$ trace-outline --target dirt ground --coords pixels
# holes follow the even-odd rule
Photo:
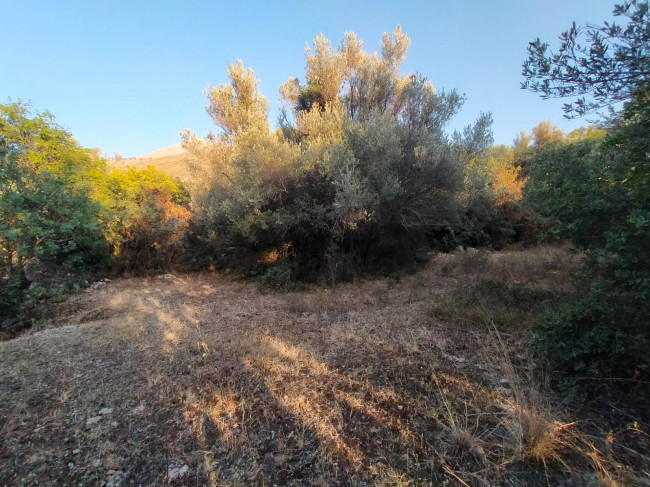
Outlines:
[[[571,416],[575,413],[533,379],[528,353],[531,321],[546,301],[561,293],[580,258],[561,249],[437,256],[422,272],[400,279],[380,279],[291,293],[265,293],[252,284],[216,274],[194,274],[109,281],[105,288],[74,296],[58,306],[47,328],[0,344],[0,485],[152,485],[225,486],[346,485],[472,485],[648,485],[647,436],[638,422],[634,428],[599,424],[596,434],[583,435],[596,420]],[[468,299],[474,289],[503,287],[532,295],[530,307]]]

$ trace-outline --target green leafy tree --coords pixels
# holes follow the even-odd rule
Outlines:
[[[617,26],[590,27],[591,47],[588,51],[573,45],[580,30],[574,28],[562,37],[567,44],[558,55],[546,59],[539,53],[545,50],[539,42],[534,43],[524,74],[530,78],[532,73],[542,84],[525,85],[546,95],[571,96],[577,93],[592,93],[595,102],[578,101],[575,106],[567,105],[566,112],[579,114],[616,102],[625,101],[624,108],[618,116],[609,120],[607,137],[597,131],[587,132],[549,144],[535,153],[524,192],[527,202],[548,219],[551,229],[588,252],[581,283],[583,290],[575,303],[550,317],[537,335],[537,344],[560,370],[570,373],[586,373],[633,377],[648,374],[650,367],[650,218],[650,144],[650,100],[647,87],[648,48],[648,3],[635,1],[614,7],[615,15],[627,15],[631,21],[625,29]],[[575,52],[584,54],[578,64]]]
[[[21,103],[0,104],[0,295],[0,314],[6,315],[16,314],[29,280],[60,280],[61,276],[84,274],[107,270],[141,272],[168,267],[183,251],[189,213],[189,195],[180,183],[152,168],[146,170],[108,171],[104,160],[98,157],[97,151],[82,148],[66,130],[56,124],[50,113],[33,113],[28,105]]]
[[[32,114],[29,106],[21,103],[0,104],[0,257],[1,261],[0,276],[0,317],[17,315],[24,293],[28,279],[40,279],[70,272],[94,271],[108,262],[108,246],[104,239],[100,205],[92,199],[92,187],[89,181],[103,170],[103,164],[93,152],[81,148],[67,132],[56,124],[49,113]]]
[[[268,282],[275,284],[292,279],[346,279],[358,271],[383,271],[395,269],[416,261],[420,249],[460,222],[459,194],[463,187],[466,164],[491,143],[491,118],[487,113],[462,132],[446,133],[446,126],[463,105],[463,98],[455,92],[437,92],[430,81],[419,75],[402,76],[399,71],[411,40],[399,29],[383,38],[381,55],[366,53],[356,36],[348,32],[338,49],[321,35],[314,40],[314,49],[308,48],[304,86],[294,77],[279,88],[285,107],[279,132],[271,133],[265,123],[265,110],[238,110],[243,106],[264,107],[268,105],[254,95],[257,83],[253,76],[241,77],[239,72],[253,73],[249,70],[228,71],[230,87],[223,84],[220,113],[234,113],[234,121],[213,117],[220,134],[201,141],[189,133],[184,138],[185,146],[203,160],[201,174],[212,174],[212,183],[195,188],[197,232],[215,254],[225,255],[227,249],[238,248],[258,255],[259,273],[271,266]],[[210,114],[215,98],[210,95]],[[252,112],[258,122],[250,123]],[[229,126],[242,127],[235,132]]]
[[[18,104],[0,105],[0,138],[5,152],[0,169],[0,234],[5,256],[5,267],[10,275],[21,273],[27,261],[35,261],[44,266],[99,266],[107,249],[99,220],[99,205],[91,199],[92,188],[89,181],[103,170],[103,162],[98,160],[93,152],[81,148],[67,132],[55,124],[52,115],[45,113],[30,117],[29,106]]]

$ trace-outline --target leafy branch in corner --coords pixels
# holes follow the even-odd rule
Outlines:
[[[648,1],[633,0],[614,7],[613,16],[629,18],[626,27],[613,23],[604,22],[602,26],[587,24],[578,27],[574,22],[571,28],[559,36],[561,44],[557,52],[552,51],[549,45],[538,38],[528,46],[528,59],[524,62],[522,74],[526,78],[521,87],[541,94],[542,99],[576,97],[575,101],[565,104],[563,108],[565,118],[576,118],[633,98],[638,94],[640,89],[647,84],[650,73],[650,22]]]

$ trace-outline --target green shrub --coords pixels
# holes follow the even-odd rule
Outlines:
[[[288,291],[296,289],[299,287],[296,279],[296,272],[294,267],[287,263],[271,266],[265,270],[265,272],[258,277],[257,281],[260,286],[280,291]]]
[[[570,375],[586,375],[598,377],[637,377],[648,374],[650,364],[650,343],[646,332],[640,327],[625,320],[625,315],[617,316],[618,307],[613,308],[611,301],[600,299],[599,293],[592,293],[576,303],[548,316],[535,334],[537,349],[560,371]]]
[[[130,168],[123,170],[113,170],[102,175],[96,183],[95,199],[101,204],[107,241],[111,248],[113,271],[137,274],[169,269],[173,263],[183,259],[190,215],[189,206],[189,194],[181,183],[152,167],[141,170]]]
[[[458,221],[464,209],[458,200],[464,187],[465,166],[491,143],[491,118],[487,113],[461,132],[446,134],[446,126],[463,105],[463,98],[455,91],[437,93],[430,81],[420,75],[402,76],[398,71],[411,40],[399,29],[383,38],[382,58],[364,52],[353,34],[348,34],[340,49],[334,49],[322,35],[315,39],[315,50],[308,53],[305,86],[294,77],[280,88],[285,103],[281,130],[271,133],[267,119],[268,103],[259,91],[253,72],[239,63],[228,67],[231,83],[208,90],[209,112],[221,133],[202,141],[188,133],[183,143],[196,155],[206,184],[195,191],[197,212],[193,227],[200,233],[193,241],[214,253],[214,261],[234,246],[247,255],[259,255],[277,248],[287,248],[281,257],[294,271],[272,270],[262,280],[276,283],[287,277],[308,282],[348,280],[361,273],[387,273],[416,268],[427,258],[424,249]]]
[[[189,195],[180,183],[152,168],[144,170],[108,171],[104,160],[95,151],[82,148],[69,133],[55,123],[50,113],[32,113],[31,108],[23,103],[0,104],[0,291],[3,297],[0,302],[0,318],[20,316],[26,320],[38,310],[39,293],[45,293],[48,287],[39,287],[27,294],[24,290],[35,277],[40,282],[58,280],[63,289],[69,289],[68,283],[98,272],[112,271],[138,273],[167,268],[183,251],[189,216]],[[47,301],[64,299],[62,295],[47,295]]]
[[[650,197],[650,168],[647,161],[647,141],[650,134],[650,106],[647,95],[639,95],[639,99],[627,104],[625,112],[605,139],[563,140],[547,146],[532,159],[529,179],[524,191],[527,203],[546,218],[549,230],[560,238],[566,238],[588,253],[584,268],[578,279],[583,297],[574,304],[549,317],[537,333],[538,348],[558,369],[566,373],[632,377],[648,374],[648,353],[650,341]]]
[[[0,283],[0,322],[7,320],[8,323],[14,320],[18,312],[19,306],[22,301],[23,292],[20,280],[15,277],[8,279],[3,279]]]

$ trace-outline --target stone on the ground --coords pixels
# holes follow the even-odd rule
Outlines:
[[[189,470],[189,468],[186,464],[181,467],[177,467],[169,466],[168,468],[168,472],[167,476],[169,481],[172,481],[182,477],[186,475]]]
[[[108,472],[108,476],[105,483],[104,482],[105,487],[116,487],[120,486],[124,484],[125,477],[125,473],[121,471],[117,471],[109,470]]]
[[[102,416],[94,416],[96,417],[92,417],[87,420],[86,423],[87,426],[91,426],[99,422],[102,418]]]
[[[504,387],[497,387],[496,390],[501,394],[506,397],[510,397],[512,394],[512,390],[508,388]]]

